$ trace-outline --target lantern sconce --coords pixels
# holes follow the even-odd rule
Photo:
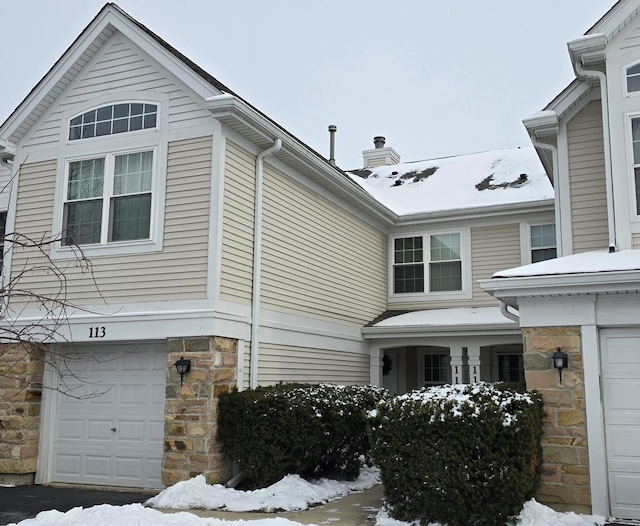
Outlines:
[[[553,367],[557,369],[559,374],[560,382],[562,382],[562,370],[568,368],[568,355],[559,348],[558,347],[552,356]]]
[[[190,372],[191,368],[191,360],[187,359],[184,359],[184,356],[180,356],[182,357],[174,363],[177,371],[180,377],[182,387],[184,379],[185,375]]]

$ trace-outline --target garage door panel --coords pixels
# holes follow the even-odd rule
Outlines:
[[[54,434],[53,481],[64,482],[144,487],[162,487],[160,476],[164,427],[166,344],[157,344],[120,344],[100,347],[98,361],[89,360],[86,367],[71,359],[75,368],[84,371],[78,380],[70,381],[78,393],[90,392],[102,394],[79,399],[58,395],[56,432]],[[76,349],[81,354],[89,354],[89,347]],[[154,369],[162,362],[162,369]]]
[[[603,330],[602,335],[602,374],[607,466],[609,477],[609,493],[612,516],[625,519],[640,519],[640,336],[638,330]]]

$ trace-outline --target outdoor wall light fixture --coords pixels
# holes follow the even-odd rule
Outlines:
[[[559,348],[558,347],[552,356],[553,366],[558,370],[559,374],[560,382],[562,382],[562,370],[568,368],[568,355]]]
[[[181,358],[175,362],[175,366],[178,373],[179,373],[181,382],[181,387],[183,384],[184,376],[191,371],[191,360],[185,359],[182,355]]]

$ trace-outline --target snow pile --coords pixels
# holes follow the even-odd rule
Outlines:
[[[324,478],[309,482],[297,475],[289,475],[269,487],[250,491],[244,491],[227,488],[221,485],[208,485],[201,474],[187,481],[180,482],[164,490],[156,496],[148,500],[146,504],[155,508],[188,509],[220,509],[237,512],[258,511],[272,511],[276,510],[291,511],[305,510],[311,506],[328,502],[347,495],[352,492],[368,489],[380,483],[379,469],[363,466],[359,477],[353,481],[340,481]]]
[[[532,499],[524,504],[523,510],[515,519],[514,526],[600,526],[605,524],[607,520],[603,517],[594,515],[583,515],[570,512],[560,513]],[[376,522],[376,526],[420,526],[419,521],[409,523],[394,519],[390,516],[387,508],[383,507],[378,513]],[[443,526],[438,523],[428,523],[428,526]]]
[[[80,507],[74,508],[64,513],[54,510],[42,512],[34,518],[21,521],[17,526],[135,526],[293,526],[301,526],[301,524],[284,518],[270,518],[255,520],[244,520],[232,521],[213,518],[202,518],[187,512],[165,513],[145,507],[139,504],[131,504],[123,506],[113,506],[105,504],[85,509]],[[7,526],[16,526],[15,523]]]

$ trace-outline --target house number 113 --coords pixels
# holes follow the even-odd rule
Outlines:
[[[106,327],[102,326],[98,326],[100,327],[90,327],[89,330],[89,338],[104,338],[106,335]]]

